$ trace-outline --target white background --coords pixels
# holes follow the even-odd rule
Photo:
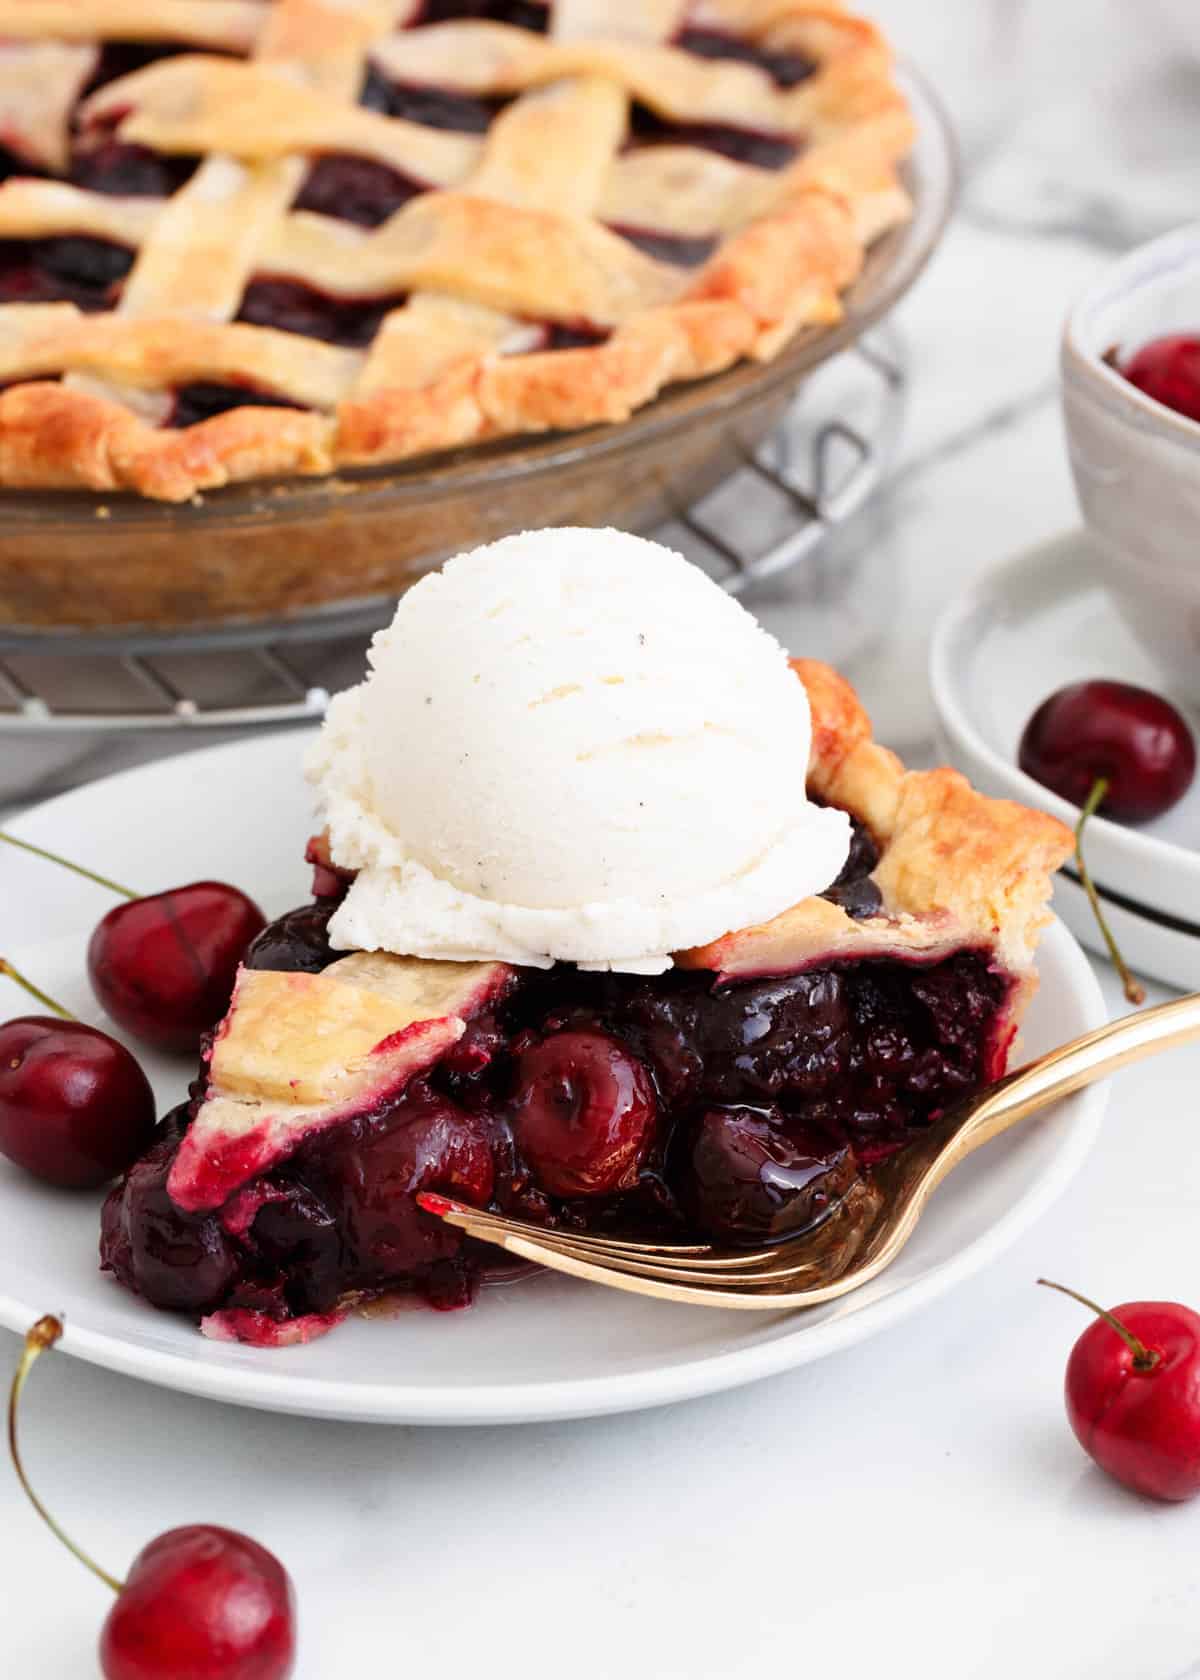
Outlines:
[[[1093,1471],[1069,1434],[1060,1399],[1063,1366],[1083,1312],[1033,1284],[1045,1272],[1112,1303],[1145,1296],[1200,1301],[1197,1223],[1200,1177],[1199,1050],[1121,1075],[1100,1145],[1068,1196],[999,1263],[940,1306],[864,1347],[754,1388],[641,1416],[511,1430],[413,1430],[312,1423],[244,1412],[155,1390],[63,1358],[45,1359],[31,1383],[24,1431],[29,1464],[47,1501],[108,1567],[119,1571],[151,1535],[180,1522],[211,1520],[250,1530],[284,1557],[299,1585],[303,1680],[404,1676],[681,1680],[818,1672],[947,1680],[1174,1680],[1200,1660],[1200,1507],[1153,1508]],[[1074,292],[1121,245],[1196,213],[1200,71],[1175,32],[1190,5],[1152,0],[1056,0],[1049,4],[880,0],[877,11],[945,90],[964,129],[967,201],[943,252],[902,315],[914,369],[914,407],[895,488],[841,541],[887,580],[888,645],[868,648],[854,671],[885,738],[918,759],[930,749],[924,669],[928,624],[950,591],[988,563],[1075,520],[1052,387],[1058,323]],[[12,1478],[0,1475],[0,1672],[17,1680],[89,1677],[105,1596],[24,1509]],[[798,650],[814,653],[781,585],[764,615]],[[5,1364],[18,1344],[0,1335]]]

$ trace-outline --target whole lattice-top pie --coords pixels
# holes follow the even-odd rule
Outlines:
[[[128,489],[171,501],[236,480],[386,462],[511,434],[621,420],[667,385],[774,355],[798,328],[833,323],[868,242],[908,210],[895,170],[911,141],[911,120],[877,31],[833,4],[804,0],[218,0],[0,0],[0,482],[11,486]]]

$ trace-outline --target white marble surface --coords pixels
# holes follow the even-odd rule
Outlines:
[[[1090,1468],[1070,1437],[1059,1398],[1063,1361],[1083,1322],[1071,1305],[1033,1286],[1043,1272],[1105,1298],[1200,1297],[1194,1238],[1200,1146],[1194,1107],[1200,1050],[1121,1075],[1101,1144],[1068,1198],[993,1268],[941,1306],[871,1344],[789,1377],[666,1411],[592,1423],[469,1432],[338,1426],[272,1418],[162,1393],[60,1358],[37,1371],[26,1421],[27,1456],[47,1500],[108,1565],[119,1568],[154,1531],[201,1518],[248,1528],[282,1553],[297,1579],[303,1612],[301,1680],[417,1673],[545,1680],[703,1680],[805,1671],[961,1680],[1176,1680],[1200,1661],[1199,1507],[1158,1509],[1133,1500]],[[1200,19],[1193,0],[995,0],[879,0],[878,11],[944,90],[962,126],[968,173],[964,205],[941,254],[901,314],[915,378],[910,421],[892,488],[839,539],[839,554],[868,567],[877,628],[851,669],[892,744],[919,758],[931,749],[924,664],[929,623],[948,593],[990,562],[1075,521],[1053,389],[1057,333],[1066,303],[1115,248],[1195,213],[1194,164],[1200,145]],[[95,1673],[92,1651],[105,1597],[24,1510],[12,1478],[0,1476],[0,1671],[16,1680],[72,1680]],[[798,649],[812,643],[782,584],[765,603],[768,620]]]

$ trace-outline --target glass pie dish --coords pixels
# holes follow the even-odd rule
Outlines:
[[[770,433],[807,373],[853,343],[895,304],[922,271],[945,225],[954,196],[955,154],[946,120],[932,92],[909,70],[901,79],[917,120],[918,138],[904,175],[915,207],[911,221],[874,244],[861,277],[847,295],[845,317],[834,329],[804,332],[770,365],[744,364],[711,379],[671,390],[621,426],[521,439],[429,458],[397,468],[342,472],[328,479],[258,482],[203,496],[181,507],[89,493],[6,492],[0,502],[0,627],[15,631],[181,630],[295,617],[393,597],[448,555],[525,527],[602,524],[644,530],[686,506],[744,463]]]

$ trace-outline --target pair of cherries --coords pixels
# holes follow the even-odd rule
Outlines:
[[[188,1525],[160,1535],[139,1553],[124,1583],[98,1567],[68,1539],[39,1501],[26,1478],[17,1443],[17,1406],[32,1362],[62,1336],[60,1321],[47,1316],[31,1330],[11,1388],[8,1437],[18,1478],[37,1511],[69,1549],[117,1594],[100,1636],[100,1661],[105,1680],[284,1680],[293,1670],[296,1639],[294,1591],[287,1572],[271,1553],[248,1537],[215,1525]],[[0,960],[0,971],[21,982],[54,1016],[28,1016],[0,1025],[0,1152],[47,1182],[70,1188],[98,1187],[129,1166],[148,1147],[157,1117],[151,1087],[137,1061],[123,1045],[99,1030],[71,1018],[8,963]],[[219,882],[201,882],[144,897],[87,870],[78,870],[126,899],[103,918],[89,941],[88,970],[94,992],[108,1014],[132,1035],[156,1049],[193,1053],[228,1008],[238,964],[266,919],[245,893]],[[79,866],[5,835],[9,842],[72,868]]]
[[[0,1026],[0,1152],[44,1181],[67,1188],[99,1187],[132,1163],[147,1148],[157,1115],[149,1082],[129,1051],[110,1036],[71,1017],[5,961],[0,967],[55,1014],[17,1018]],[[227,1011],[238,966],[249,944],[265,925],[263,913],[242,891],[220,882],[198,882],[145,897],[30,843],[0,833],[1,840],[73,870],[121,895],[126,901],[105,914],[89,942],[87,968],[95,996],[113,1020],[140,1041],[156,1049],[195,1054],[203,1036]]]

